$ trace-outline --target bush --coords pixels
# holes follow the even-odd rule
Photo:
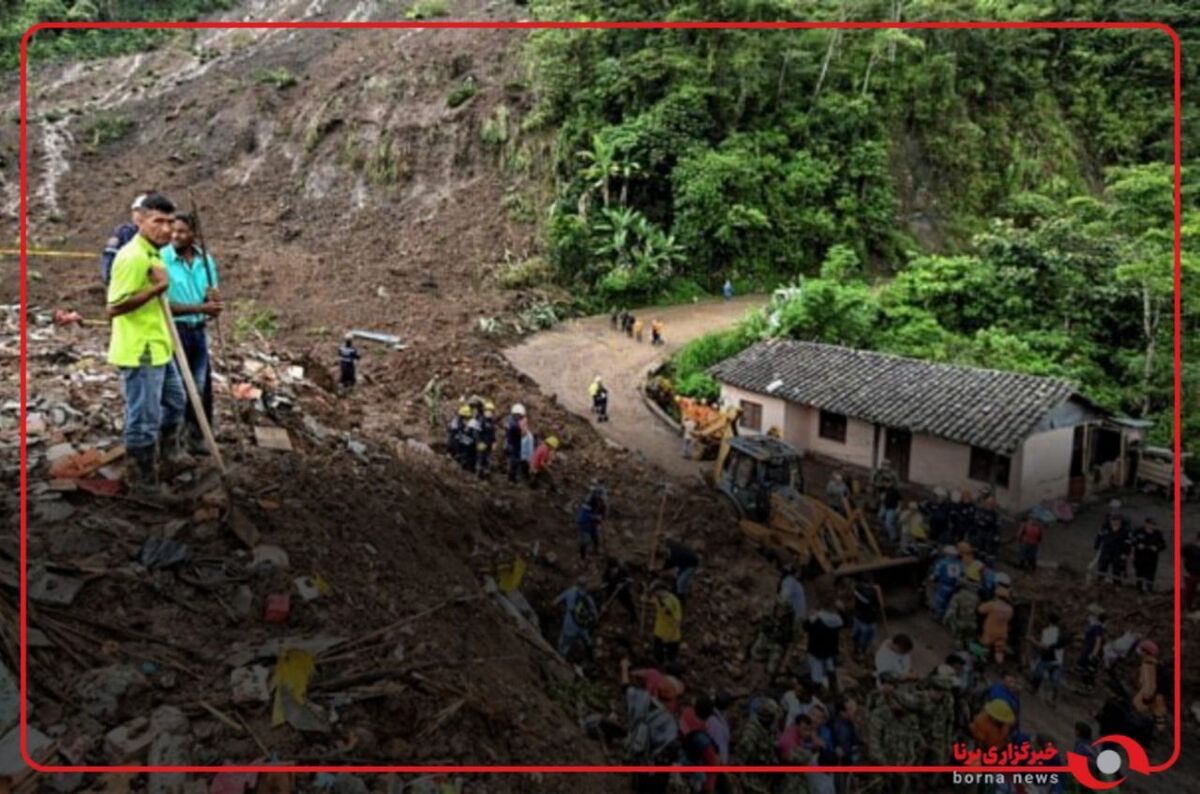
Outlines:
[[[406,19],[413,20],[419,20],[445,16],[448,12],[448,4],[443,0],[418,0],[414,4],[405,14]]]
[[[447,98],[447,105],[451,108],[456,108],[464,104],[475,96],[479,90],[473,79],[467,79],[461,83],[451,91]]]
[[[720,384],[707,373],[695,372],[676,381],[676,390],[678,394],[710,402],[720,398]]]
[[[90,118],[83,128],[84,145],[87,150],[93,152],[102,147],[123,138],[132,131],[135,126],[133,120],[124,115],[113,113],[102,113]]]
[[[297,78],[285,67],[281,66],[273,69],[261,69],[256,74],[256,79],[258,83],[272,86],[279,90],[284,90],[297,84]]]
[[[498,280],[501,286],[506,289],[521,289],[544,285],[552,282],[554,275],[553,268],[548,261],[541,257],[535,256],[523,260],[511,262],[505,265],[501,271]]]

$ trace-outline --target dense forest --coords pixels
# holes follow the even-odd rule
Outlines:
[[[1071,378],[1094,400],[1130,415],[1156,417],[1155,439],[1169,439],[1172,386],[1173,46],[1162,31],[982,30],[873,30],[869,31],[549,31],[535,34],[527,51],[541,103],[527,124],[556,130],[558,196],[547,217],[547,248],[558,279],[598,307],[680,299],[715,291],[729,277],[739,291],[781,289],[772,307],[752,315],[735,331],[711,335],[688,346],[674,362],[677,389],[711,397],[717,388],[704,369],[766,335],[789,335],[932,359]],[[735,0],[681,3],[534,1],[532,8],[541,19],[918,20],[1167,19],[1193,44],[1200,9],[1180,3],[951,0],[842,2]],[[1200,240],[1195,168],[1184,164],[1184,328],[1197,329],[1196,245]],[[1200,411],[1190,395],[1184,435],[1200,442]],[[1186,103],[1182,137],[1200,134],[1198,106]],[[1200,376],[1200,359],[1189,353],[1185,376],[1191,384]],[[1185,58],[1185,86],[1197,67]]]

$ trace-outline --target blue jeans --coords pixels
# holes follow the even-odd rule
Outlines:
[[[887,535],[890,542],[896,543],[898,539],[897,529],[898,515],[898,509],[894,508],[890,509],[882,507],[879,510],[878,516],[885,529]]]
[[[182,381],[173,360],[161,366],[154,366],[149,363],[149,357],[145,354],[139,367],[119,367],[126,407],[124,433],[124,444],[128,450],[155,445],[162,427],[175,427],[182,421],[187,401]]]
[[[698,569],[693,567],[679,570],[676,580],[676,595],[682,598],[686,598],[690,592],[690,587],[691,581]]]
[[[201,400],[205,415],[211,426],[213,415],[212,385],[209,350],[206,331],[203,326],[188,325],[177,322],[176,326],[191,373]],[[189,401],[186,406],[186,422],[199,433],[199,425]]]
[[[876,629],[876,624],[872,623],[864,623],[856,618],[853,620],[852,635],[852,639],[855,650],[861,653],[865,653],[869,648],[873,641]]]

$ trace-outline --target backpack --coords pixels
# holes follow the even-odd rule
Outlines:
[[[598,617],[587,596],[581,593],[575,600],[571,613],[573,620],[578,627],[584,630],[589,630],[595,626]]]
[[[679,749],[679,734],[677,721],[664,705],[643,689],[631,685],[626,692],[626,707],[628,730],[624,748],[624,759],[627,764],[643,764],[661,761],[672,762]]]

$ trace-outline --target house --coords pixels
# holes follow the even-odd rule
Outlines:
[[[889,459],[903,481],[923,486],[977,491],[990,484],[1002,509],[1015,512],[1058,497],[1079,500],[1093,492],[1128,482],[1134,445],[1140,444],[1146,423],[1117,419],[1085,398],[1066,380],[925,361],[819,343],[784,340],[764,341],[712,367],[709,372],[721,385],[723,400],[742,409],[738,432],[760,434],[776,427],[782,439],[806,454],[869,470]]]

